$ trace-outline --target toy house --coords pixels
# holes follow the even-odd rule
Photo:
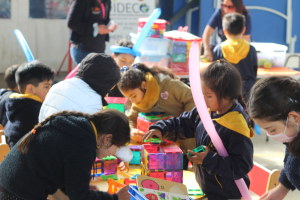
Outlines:
[[[105,100],[107,101],[108,105],[105,107],[108,109],[115,109],[120,111],[121,112],[125,113],[126,110],[128,110],[128,100],[127,98],[119,97],[106,97]]]
[[[182,160],[182,152],[180,148],[174,143],[167,144],[163,143],[159,144],[143,144],[142,149],[141,174],[152,177],[171,181],[175,182],[182,183],[183,179]]]
[[[112,156],[108,156],[108,157],[101,159],[96,158],[95,163],[93,165],[91,172],[91,176],[93,176],[97,177],[103,175],[116,174],[117,172],[117,162],[116,157]]]

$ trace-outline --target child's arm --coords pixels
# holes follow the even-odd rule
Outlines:
[[[195,105],[192,94],[191,89],[191,88],[184,83],[178,80],[172,80],[170,83],[170,87],[173,89],[171,90],[175,97],[177,101],[178,101],[183,104],[184,108],[184,111],[191,111],[195,106]]]
[[[280,172],[280,176],[278,180],[278,181],[287,188],[291,190],[295,190],[296,187],[299,191],[300,189],[300,182],[299,184],[300,177],[296,174],[290,177],[297,181],[294,181],[294,184],[291,183],[288,179],[286,175],[285,169],[282,169],[281,174]]]
[[[229,142],[226,148],[227,152],[228,152],[229,156],[223,157],[218,154],[211,151],[208,152],[203,161],[202,166],[206,169],[209,174],[213,174],[218,175],[224,178],[232,179],[236,180],[241,178],[245,176],[252,169],[253,165],[253,146],[252,141],[248,138],[238,133],[234,132],[230,136]]]
[[[196,106],[194,109],[189,112],[185,112],[183,113],[177,118],[174,117],[167,120],[161,120],[150,126],[149,130],[155,129],[159,130],[164,138],[174,141],[179,140],[183,140],[189,138],[194,138],[195,136],[195,127],[197,123],[196,121],[200,120]]]
[[[132,105],[128,115],[128,118],[131,131],[132,130],[137,128],[137,121],[139,110],[138,108],[133,105]]]

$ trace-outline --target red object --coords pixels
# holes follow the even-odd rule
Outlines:
[[[186,62],[172,62],[172,58],[170,58],[169,67],[173,71],[176,73],[179,73],[188,72],[188,60],[190,59],[186,59]]]
[[[166,25],[168,22],[168,24],[170,23],[165,20],[161,19],[156,19],[158,20],[155,20],[152,26],[152,29],[166,29]],[[138,21],[138,27],[143,28],[141,27],[145,27],[144,26],[148,20],[148,18],[139,18]]]
[[[250,181],[250,185],[249,190],[260,196],[267,192],[266,191],[268,182],[269,174],[270,176],[270,171],[267,169],[257,164],[254,164],[252,169],[248,174]]]
[[[136,186],[136,183],[137,185],[136,180],[130,180],[129,178],[125,178],[125,180],[124,184],[126,185],[135,184]]]
[[[150,122],[146,120],[141,117],[138,117],[137,120],[137,129],[138,129],[143,132],[145,133],[149,131],[150,125],[154,124],[156,122]]]
[[[105,97],[105,101],[106,99],[107,103],[120,104],[126,104],[128,102],[128,98],[118,97]]]
[[[69,45],[68,58],[68,75],[72,70],[72,60],[70,52],[71,43],[69,40]]]
[[[155,171],[149,170],[149,176],[152,177],[162,179],[164,180],[165,178],[165,174],[163,170],[153,170]]]

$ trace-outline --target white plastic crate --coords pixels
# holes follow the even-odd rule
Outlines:
[[[135,59],[135,63],[143,63],[148,66],[150,67],[151,66],[156,65],[154,66],[164,67],[168,68],[169,58],[171,57],[167,56],[158,56],[148,55],[144,55],[140,57],[136,57]]]
[[[258,66],[259,67],[263,67],[264,61],[270,61],[272,65],[272,67],[284,67],[285,58],[288,47],[284,45],[281,45],[273,43],[258,43],[252,42],[254,43],[249,43],[253,46],[254,46],[257,52]]]
[[[141,45],[139,51],[140,51],[142,55],[148,55],[163,56],[167,56],[168,52],[169,43],[170,41],[169,39],[159,38],[149,38],[147,36]],[[135,44],[138,38],[138,35],[133,33],[130,33],[132,43],[134,43]]]

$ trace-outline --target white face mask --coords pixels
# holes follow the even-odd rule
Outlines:
[[[275,134],[277,135],[270,135],[267,133],[268,136],[274,140],[278,142],[287,143],[291,142],[296,136],[297,138],[297,136],[299,132],[299,127],[298,123],[296,123],[297,125],[297,132],[295,136],[290,137],[285,134],[285,133],[287,126],[288,120],[288,116],[287,118],[285,128],[283,133]]]

